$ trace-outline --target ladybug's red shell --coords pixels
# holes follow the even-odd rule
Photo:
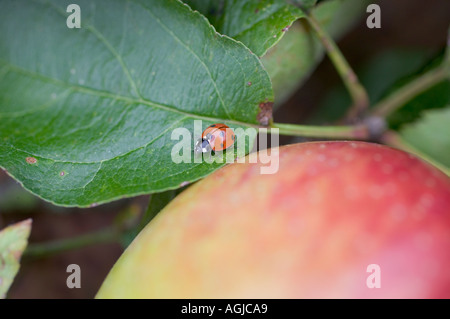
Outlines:
[[[217,123],[219,124],[214,124],[206,128],[202,134],[202,138],[208,140],[212,150],[215,151],[220,151],[226,149],[234,144],[236,138],[233,130],[226,125],[221,123]]]

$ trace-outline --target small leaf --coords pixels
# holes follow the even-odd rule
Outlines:
[[[424,111],[432,109],[436,109],[445,108],[450,102],[450,80],[444,80],[423,92],[419,94],[396,111],[389,115],[387,119],[390,128],[396,130],[400,129],[403,125],[419,120]]]
[[[448,29],[447,40],[446,54],[445,59],[445,66],[447,70],[448,78],[450,81],[450,28]]]
[[[26,247],[31,228],[32,221],[29,219],[9,226],[0,231],[0,298],[5,298],[8,290],[12,283],[14,278],[20,267],[20,259]]]
[[[284,0],[268,1],[242,1],[226,0],[222,1],[210,0],[186,0],[185,2],[206,16],[218,31],[241,41],[257,54],[262,57],[262,61],[269,74],[273,84],[276,106],[282,104],[302,83],[311,73],[322,59],[324,55],[324,48],[304,19],[293,24],[294,21],[306,16],[292,4],[299,4],[302,8],[311,9],[311,13],[332,36],[337,39],[347,32],[354,23],[364,12],[371,0],[333,0],[322,2],[315,6],[316,1],[288,1]],[[274,16],[267,13],[283,7],[282,15]],[[238,30],[245,30],[245,38]],[[230,20],[235,17],[232,21],[225,24],[224,20]]]
[[[446,108],[442,109],[430,110],[423,113],[423,117],[416,122],[405,126],[400,130],[400,135],[406,142],[432,158],[443,165],[448,169],[450,169],[450,125],[450,104]]]
[[[357,71],[361,82],[368,92],[371,103],[373,105],[385,96],[399,88],[418,76],[423,73],[424,68],[430,61],[430,54],[429,50],[418,49],[414,50],[409,50],[397,48],[392,48],[375,55]],[[344,116],[348,108],[351,104],[351,100],[345,87],[341,84],[331,89],[326,93],[320,106],[311,119],[311,123],[335,122]],[[407,119],[415,119],[417,116],[405,109],[405,111],[396,112],[399,116],[395,114],[389,118],[389,123],[391,128],[397,127]],[[422,103],[422,107],[427,105]]]
[[[387,91],[386,94],[395,93],[395,90],[420,77],[428,71],[441,67],[442,67],[448,71],[448,77],[419,94],[403,105],[397,110],[391,114],[387,118],[389,126],[395,130],[397,130],[402,127],[402,125],[418,120],[425,110],[443,108],[450,104],[450,33],[447,40],[447,48],[441,52],[424,66],[419,71],[405,79],[400,80]]]
[[[38,198],[22,188],[21,186],[16,183],[12,183],[6,187],[2,184],[2,191],[0,194],[0,214],[9,211],[15,211],[30,212],[34,209],[36,209],[40,202],[39,202]]]
[[[259,56],[263,56],[269,48],[276,44],[283,36],[285,32],[292,24],[296,20],[305,15],[299,7],[295,6],[293,1],[281,0],[250,0],[246,1],[238,0],[213,1],[209,0],[186,0],[185,2],[205,15],[215,27],[218,32],[229,36],[243,43],[253,52]],[[315,4],[316,0],[296,1],[305,8],[310,8]]]
[[[306,25],[297,21],[290,28],[281,41],[273,47],[262,57],[262,61],[272,81],[275,100],[275,106],[280,106],[302,83],[310,74],[323,56],[323,51],[320,43],[307,29]]]
[[[4,0],[0,12],[0,166],[4,168],[27,189],[45,199],[59,205],[83,207],[103,203],[124,197],[179,188],[182,183],[195,181],[222,167],[226,163],[173,163],[170,150],[179,142],[171,139],[171,132],[176,128],[187,128],[192,135],[195,120],[203,120],[203,129],[210,124],[223,122],[233,128],[245,128],[258,125],[259,104],[274,101],[270,80],[259,59],[241,43],[217,33],[203,16],[176,0],[115,0],[77,1],[82,13],[81,29],[69,29],[66,24],[68,0],[31,1],[19,0]],[[253,140],[246,142],[246,154],[252,149]],[[237,134],[237,142],[247,137]]]
[[[141,218],[139,222],[135,227],[124,232],[121,239],[121,243],[123,247],[127,247],[134,239],[145,226],[158,214],[168,203],[174,199],[178,192],[184,188],[176,190],[169,190],[164,192],[151,194],[149,200],[147,208]]]
[[[271,78],[275,97],[275,106],[281,105],[309,76],[324,57],[324,48],[304,19],[301,19],[290,27],[278,44],[269,49],[266,54],[262,57],[262,61]],[[366,6],[371,1],[365,0],[332,0],[322,3],[311,9],[311,13],[318,21],[322,26],[333,38],[338,39],[352,27],[356,20],[360,18],[365,11]]]
[[[174,198],[177,194],[175,190],[172,190],[160,193],[152,194],[149,200],[148,206],[144,215],[142,219],[139,231],[141,230]]]

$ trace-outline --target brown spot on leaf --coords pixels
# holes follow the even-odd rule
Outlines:
[[[16,250],[12,251],[10,251],[11,254],[15,260],[20,260],[20,259],[22,255],[22,251]]]
[[[37,159],[33,157],[27,157],[26,160],[27,163],[30,164],[35,164],[37,161]]]
[[[290,26],[287,26],[283,28],[282,31],[285,32],[289,30]]]
[[[64,176],[65,174],[64,170],[63,172],[62,170],[60,173],[60,176]]]
[[[272,114],[273,102],[264,102],[259,104],[259,112],[257,116],[257,119],[260,124],[266,126],[268,125],[271,118],[272,118]]]
[[[189,183],[188,181],[185,181],[181,183],[180,186],[181,187],[187,186]]]

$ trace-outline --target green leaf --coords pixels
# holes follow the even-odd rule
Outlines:
[[[9,212],[30,212],[34,209],[36,209],[40,202],[37,197],[25,190],[19,185],[15,183],[12,183],[6,187],[2,184],[2,190],[0,193],[0,215]]]
[[[52,203],[68,206],[87,206],[94,203],[99,204],[123,197],[174,189],[205,176],[225,164],[221,163],[174,163],[171,159],[171,150],[179,141],[171,139],[171,132],[176,128],[187,128],[192,134],[195,120],[203,120],[203,129],[212,123],[223,122],[234,128],[258,125],[259,103],[274,101],[270,80],[259,59],[241,43],[215,32],[203,16],[176,0],[116,0],[76,1],[81,9],[81,29],[69,29],[66,24],[68,0],[31,1],[3,0],[0,15],[0,164],[27,189]],[[251,149],[253,140],[246,142],[246,152]],[[238,141],[248,137],[237,135]]]
[[[442,67],[446,71],[448,76],[419,94],[388,116],[387,120],[390,128],[397,130],[402,127],[405,123],[409,123],[418,120],[424,110],[443,108],[450,104],[450,28],[447,40],[447,45],[446,50],[444,49],[434,58],[430,61],[418,71],[406,78],[399,81],[388,90],[385,95],[394,94],[396,90],[406,85],[415,80],[419,80],[434,70]]]
[[[443,165],[448,169],[450,169],[450,129],[449,125],[450,121],[450,104],[444,109],[431,110],[424,112],[422,118],[416,122],[405,126],[399,132],[401,137],[409,144],[415,148],[429,156],[436,161]]]
[[[447,41],[447,43],[445,59],[445,63],[444,67],[446,67],[447,72],[449,81],[450,79],[450,27],[448,30]]]
[[[330,35],[337,39],[347,32],[356,21],[364,12],[371,0],[332,0],[323,2],[314,8],[316,1],[296,1],[276,0],[266,1],[253,0],[247,1],[185,0],[188,4],[206,16],[219,32],[226,34],[241,41],[257,54],[262,57],[262,61],[270,76],[273,84],[276,106],[282,104],[303,82],[311,73],[322,59],[324,55],[324,50],[321,42],[317,39],[305,20],[301,19],[298,23],[292,23],[299,18],[305,17],[304,13],[292,4],[297,3],[310,11]],[[286,9],[278,12],[277,16],[268,14],[282,7]],[[239,32],[245,28],[245,37]]]
[[[303,9],[308,9],[312,7],[316,4],[317,0],[287,0],[288,3],[291,3],[302,8]]]
[[[32,222],[30,218],[26,220],[9,226],[0,231],[0,298],[4,299],[8,290],[12,283],[14,278],[20,267],[20,258],[27,245],[27,241],[30,233]]]
[[[444,80],[428,89],[415,97],[404,105],[399,109],[388,116],[387,120],[390,128],[398,131],[403,125],[419,120],[424,111],[431,109],[436,109],[445,108],[450,102],[450,80]]]
[[[283,36],[285,32],[294,21],[305,16],[302,10],[298,7],[293,5],[294,1],[282,0],[226,0],[222,1],[206,0],[185,0],[185,2],[205,15],[220,33],[224,34],[244,43],[253,52],[259,56],[263,56],[269,48],[276,44]],[[297,1],[304,8],[310,8],[315,4],[315,0]]]
[[[304,19],[302,19],[292,25],[278,44],[274,46],[262,57],[262,61],[272,81],[275,98],[275,107],[283,103],[309,76],[324,57],[324,48]],[[312,8],[311,13],[334,39],[338,39],[352,27],[356,20],[360,18],[365,11],[367,5],[371,1],[351,0],[330,0]]]
[[[184,189],[184,187],[177,190],[169,190],[164,192],[151,194],[149,200],[147,208],[138,224],[130,230],[124,232],[121,239],[121,243],[124,248],[128,247],[129,245],[140,232],[160,211],[170,202],[174,199],[178,192]]]
[[[396,88],[403,86],[407,82],[423,73],[424,65],[430,61],[430,54],[429,50],[391,48],[375,55],[370,58],[368,62],[361,66],[357,72],[361,82],[367,91],[372,105],[391,92]],[[327,91],[321,104],[310,120],[311,123],[335,122],[341,118],[346,113],[348,108],[351,104],[351,100],[344,86],[341,84]]]
[[[144,215],[142,219],[139,231],[143,229],[168,203],[174,199],[177,193],[174,189],[170,191],[162,192],[163,193],[152,194],[149,200],[148,206]]]

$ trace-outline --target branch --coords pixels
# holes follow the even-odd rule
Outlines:
[[[403,87],[397,90],[374,106],[372,111],[374,115],[385,118],[390,114],[397,110],[413,98],[423,92],[447,78],[447,73],[444,67],[440,66],[427,72],[418,78],[407,84]]]
[[[341,126],[319,126],[301,125],[291,124],[275,123],[271,123],[270,126],[269,131],[272,131],[272,129],[279,129],[278,133],[281,135],[286,135],[308,137],[326,138],[333,139],[357,139],[364,140],[369,138],[369,131],[365,125]]]
[[[95,244],[104,243],[118,242],[120,233],[116,227],[111,227],[92,233],[90,233],[76,237],[42,243],[30,244],[26,249],[24,253],[24,257],[45,257],[69,250],[78,249]]]
[[[334,41],[320,25],[318,21],[311,14],[307,14],[307,19],[310,24],[317,34],[318,38],[320,39],[326,50],[330,59],[334,65],[349,93],[352,99],[353,103],[347,115],[347,116],[350,121],[354,121],[369,108],[369,102],[370,104],[368,95],[364,87],[360,83],[357,76]]]

